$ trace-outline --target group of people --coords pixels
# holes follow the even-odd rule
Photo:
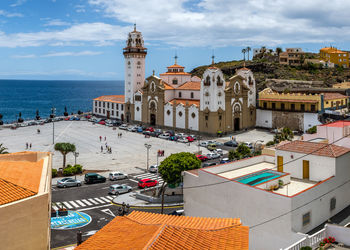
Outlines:
[[[122,133],[118,133],[118,138],[121,138],[122,137]]]
[[[31,149],[32,147],[32,143],[30,143],[26,142],[26,149]]]
[[[158,155],[159,157],[164,156],[164,150],[158,150]]]
[[[106,150],[108,153],[112,153],[112,148],[111,147],[106,144],[108,143],[105,144]],[[101,153],[102,153],[104,148],[103,147],[101,144]]]

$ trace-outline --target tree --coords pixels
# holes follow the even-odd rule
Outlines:
[[[234,158],[235,160],[235,150],[230,150],[228,154],[229,161],[230,159],[232,161]]]
[[[8,154],[8,150],[7,152],[8,148],[4,147],[2,143],[0,143],[0,154]]]
[[[181,173],[187,170],[197,169],[201,167],[201,162],[194,154],[186,152],[182,152],[180,153],[172,154],[161,162],[160,166],[158,167],[158,171],[164,181],[161,188],[162,200],[162,209],[161,213],[163,213],[164,199],[164,194],[166,186],[165,183],[174,185],[181,183],[182,176]]]
[[[278,47],[276,49],[277,56],[279,56],[282,51],[282,48]]]
[[[54,148],[55,150],[60,152],[63,156],[63,169],[65,168],[66,162],[66,155],[71,152],[75,152],[76,150],[76,148],[74,144],[68,143],[56,143]]]
[[[248,54],[248,62],[249,60],[249,52],[251,51],[251,47],[248,46],[246,49],[246,51]]]
[[[291,129],[287,127],[284,127],[281,132],[275,135],[274,137],[274,141],[277,143],[281,142],[282,141],[288,140],[291,141],[293,139],[294,135]]]
[[[260,51],[261,57],[262,58],[263,58],[266,52],[266,47],[264,46],[262,46]]]
[[[242,143],[243,144],[240,144],[237,148],[235,152],[235,158],[240,159],[244,158],[248,156],[251,156],[251,151],[249,147]]]
[[[244,56],[244,60],[245,62],[245,57],[246,49],[242,49],[242,52]]]

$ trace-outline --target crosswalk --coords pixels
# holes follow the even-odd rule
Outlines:
[[[160,186],[161,185],[162,185],[164,181],[159,174],[158,178],[159,179],[157,179],[157,175],[153,173],[143,173],[145,174],[140,174],[132,176],[134,179],[139,180],[148,178],[153,180],[158,180]]]
[[[57,202],[52,202],[52,208],[57,211],[59,208],[63,207],[67,209],[74,209],[85,208],[91,206],[99,205],[109,203],[117,196],[106,196],[93,198],[89,198],[78,200],[67,201]]]

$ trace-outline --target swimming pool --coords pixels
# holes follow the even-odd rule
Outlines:
[[[284,174],[279,172],[271,170],[264,170],[244,176],[236,178],[234,180],[248,185],[255,186],[261,183],[278,178],[279,177]]]

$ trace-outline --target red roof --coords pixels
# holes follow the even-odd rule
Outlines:
[[[321,126],[332,127],[341,127],[350,126],[350,121],[337,121],[332,123],[326,124],[321,125]]]
[[[303,102],[310,103],[315,103],[319,102],[317,100],[313,100],[299,99],[286,99],[270,98],[260,98],[257,100],[266,101],[272,101],[277,102],[275,101],[288,102],[293,102],[298,103],[300,102],[305,103]]]
[[[348,97],[339,93],[324,93],[324,99],[326,100],[341,99],[348,98]]]
[[[185,68],[183,66],[176,64],[172,65],[167,67],[168,68]]]
[[[350,152],[350,148],[339,146],[332,144],[317,143],[313,142],[296,140],[276,147],[277,150],[289,151],[294,152],[306,154],[310,154],[315,155],[336,158]]]
[[[197,82],[189,81],[191,82],[187,82],[177,88],[177,89],[184,90],[200,90],[200,88],[201,82]]]
[[[200,100],[184,99],[173,99],[169,101],[169,103],[174,104],[175,100],[177,105],[181,103],[181,104],[186,105],[186,103],[187,101],[189,106],[190,106],[194,104],[195,105],[198,107],[199,107],[200,101]]]
[[[94,99],[94,100],[99,101],[111,102],[116,103],[125,103],[125,96],[123,95],[108,95],[104,96],[101,96]]]

